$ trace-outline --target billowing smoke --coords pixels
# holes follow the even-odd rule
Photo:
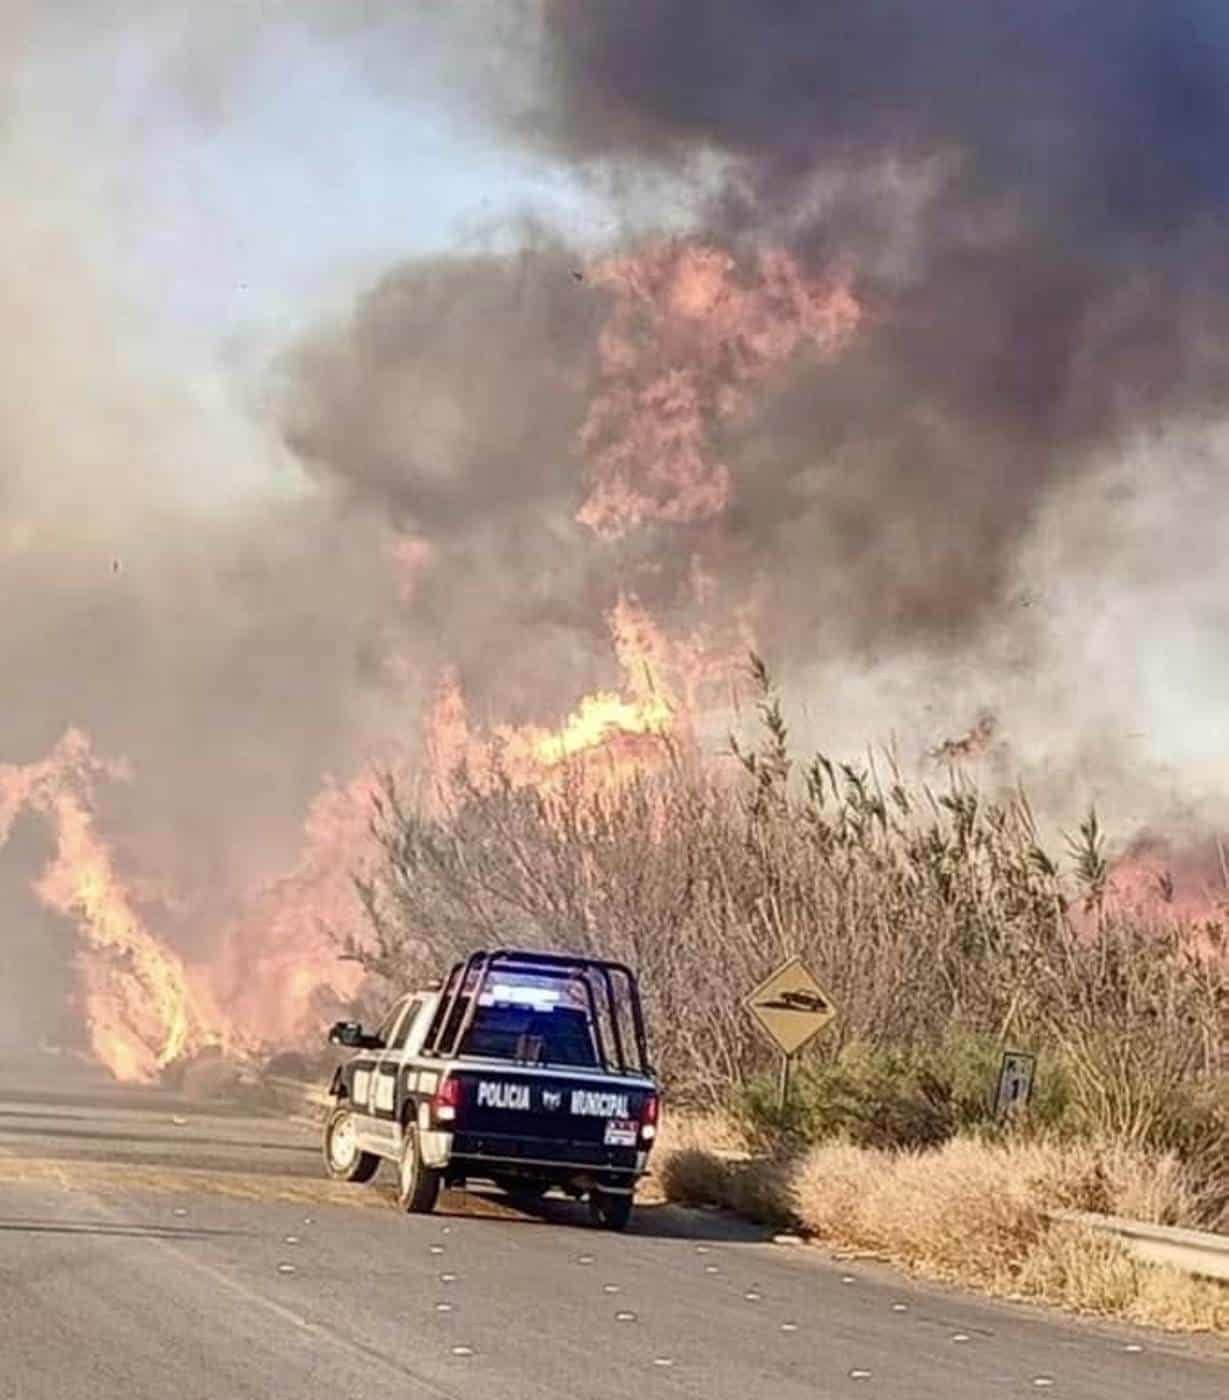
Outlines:
[[[686,0],[607,6],[544,0],[531,99],[506,126],[643,213],[646,194],[666,190],[670,226],[733,255],[745,282],[760,248],[783,248],[812,276],[846,269],[862,323],[840,356],[791,356],[733,421],[705,408],[706,452],[729,476],[727,510],[624,531],[612,546],[568,523],[584,508],[588,460],[573,431],[589,388],[556,394],[547,368],[564,344],[577,387],[593,354],[594,292],[568,282],[560,249],[523,261],[399,269],[368,295],[331,382],[314,359],[302,383],[316,395],[316,421],[291,435],[331,477],[382,495],[401,520],[447,516],[438,568],[420,603],[433,622],[444,599],[477,688],[516,689],[518,653],[535,679],[546,638],[562,658],[568,629],[587,631],[595,600],[629,584],[667,610],[680,604],[682,563],[700,556],[717,578],[724,607],[755,594],[760,644],[817,707],[815,728],[844,743],[900,725],[923,746],[965,729],[984,708],[1000,714],[1017,758],[1059,803],[1129,792],[1128,822],[1173,803],[1173,771],[1216,793],[1190,752],[1207,753],[1226,678],[1214,657],[1221,607],[1205,596],[1216,528],[1193,500],[1216,501],[1229,314],[1222,169],[1229,25],[1211,6],[1113,7],[1093,0],[1036,6],[715,4]],[[424,430],[390,451],[383,403],[392,394]],[[442,412],[456,414],[451,442],[422,468]],[[490,304],[476,359],[452,348]],[[518,407],[502,434],[493,409],[513,384]],[[1161,659],[1178,644],[1178,670]]]
[[[387,735],[389,708],[413,703],[413,676],[388,676],[389,632],[400,610],[387,525],[341,503],[327,488],[305,494],[258,424],[244,425],[187,348],[163,344],[146,310],[159,299],[135,300],[107,178],[128,149],[105,109],[79,143],[60,146],[54,113],[79,78],[29,9],[4,4],[0,33],[15,35],[0,64],[0,102],[7,216],[0,234],[0,321],[8,354],[0,392],[0,594],[3,598],[0,767],[44,760],[71,725],[86,730],[97,753],[127,759],[132,780],[98,785],[99,821],[154,930],[191,955],[208,955],[219,929],[254,888],[295,861],[305,811],[329,770],[349,773],[370,741]],[[0,1041],[64,1032],[57,1014],[71,985],[72,925],[46,909],[31,888],[54,851],[54,832],[38,813],[28,812],[0,847]],[[81,15],[77,42],[112,40],[121,25],[103,12]]]
[[[546,0],[549,95],[538,122],[540,136],[576,162],[662,163],[686,171],[705,153],[724,159],[698,216],[709,234],[741,245],[776,237],[811,261],[849,260],[872,322],[847,356],[793,376],[730,454],[738,477],[733,526],[790,581],[780,612],[808,627],[837,612],[852,643],[879,656],[901,644],[943,648],[991,625],[1013,582],[1022,541],[1071,482],[1135,448],[1220,419],[1228,371],[1229,249],[1224,237],[1228,183],[1217,154],[1229,132],[1229,20],[1198,0],[1166,7],[1114,6],[1095,0],[1032,5],[939,3],[717,4],[686,0],[594,7],[575,0]]]
[[[582,488],[575,442],[591,394],[602,307],[571,275],[579,260],[552,240],[510,258],[472,257],[413,263],[388,274],[363,298],[345,332],[322,335],[295,351],[284,366],[287,387],[283,408],[287,443],[309,470],[327,483],[344,482],[354,502],[376,507],[405,538],[424,540],[431,551],[422,569],[409,568],[406,642],[423,667],[455,664],[482,707],[567,709],[575,696],[550,687],[584,685],[583,668],[607,643],[601,610],[613,601],[614,572],[573,519]]]
[[[1114,797],[1124,825],[1223,811],[1216,761],[1229,673],[1219,656],[1228,584],[1218,542],[1229,287],[1221,154],[1229,134],[1229,19],[1196,0],[1160,6],[900,0],[805,6],[776,0],[551,0],[435,6],[313,3],[251,23],[246,6],[67,6],[54,24],[26,5],[0,3],[8,219],[0,236],[0,312],[12,360],[0,389],[0,588],[6,601],[0,764],[40,760],[71,724],[132,765],[132,780],[100,791],[101,818],[155,928],[187,954],[206,956],[260,886],[295,863],[301,822],[326,773],[353,776],[371,742],[412,738],[421,699],[452,664],[477,722],[557,721],[584,692],[617,679],[606,615],[632,595],[673,637],[731,636],[744,621],[785,680],[808,734],[840,749],[899,730],[919,758],[983,724],[1067,821],[1091,797]],[[136,128],[174,109],[208,138],[238,104],[259,101],[253,55],[309,50],[382,97],[460,105],[500,149],[554,161],[610,211],[601,233],[554,229],[540,213],[503,229],[496,241],[373,271],[349,315],[260,328],[270,354],[244,418],[231,382],[202,384],[177,346],[144,327],[111,208],[131,196],[46,116],[77,79],[62,57],[87,41],[105,43],[146,99],[97,118],[113,172]],[[9,1018],[26,1005],[44,911],[12,897],[24,934],[5,941]],[[0,889],[24,889],[43,837],[23,826],[0,857]]]

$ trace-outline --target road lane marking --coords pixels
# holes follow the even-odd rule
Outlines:
[[[331,1346],[348,1351],[357,1358],[376,1362],[403,1379],[407,1379],[438,1400],[467,1400],[463,1394],[438,1384],[424,1375],[377,1348],[353,1338],[326,1324],[310,1320],[265,1294],[241,1283],[225,1272],[178,1245],[173,1238],[151,1236],[184,1265],[205,1275],[223,1290],[241,1299],[248,1305],[262,1308],[302,1332],[319,1337]],[[115,1207],[91,1192],[86,1192],[98,1210],[119,1224],[129,1223]]]

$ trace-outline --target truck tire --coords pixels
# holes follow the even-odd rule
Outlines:
[[[323,1153],[327,1172],[332,1180],[360,1183],[369,1182],[379,1168],[379,1158],[358,1148],[354,1116],[348,1105],[341,1103],[328,1114],[323,1135]]]
[[[590,1192],[588,1203],[591,1222],[597,1227],[613,1231],[621,1231],[627,1228],[632,1212],[635,1197],[631,1194],[615,1194],[595,1190]]]
[[[441,1172],[425,1165],[422,1159],[417,1128],[408,1124],[404,1130],[398,1177],[398,1200],[402,1209],[409,1213],[430,1213],[435,1208],[441,1185]]]

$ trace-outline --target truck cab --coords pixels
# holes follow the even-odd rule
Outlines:
[[[649,1062],[637,980],[625,965],[598,959],[504,948],[477,952],[453,966],[444,982],[400,998],[377,1029],[369,1034],[355,1022],[338,1022],[329,1041],[355,1052],[333,1075],[323,1147],[326,1169],[335,1180],[370,1181],[383,1160],[397,1163],[400,1204],[412,1213],[433,1210],[440,1188],[487,1182],[528,1200],[554,1187],[589,1203],[592,1220],[604,1228],[623,1229],[630,1218],[636,1182],[646,1171],[657,1128],[659,1087]]]

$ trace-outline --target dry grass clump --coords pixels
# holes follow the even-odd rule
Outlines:
[[[739,1168],[754,1167],[764,1176],[767,1162],[753,1160],[743,1133],[728,1115],[715,1112],[664,1114],[654,1154],[653,1172],[666,1199],[694,1204],[722,1205],[755,1219],[773,1220],[779,1217],[748,1209],[754,1204],[737,1184],[748,1174]]]
[[[716,1112],[701,1112],[681,1114],[666,1112],[662,1117],[656,1149],[659,1159],[693,1148],[701,1149],[708,1155],[720,1158],[742,1158],[748,1155],[748,1145],[743,1134],[727,1114]]]
[[[786,1227],[796,1224],[791,1187],[793,1175],[788,1164],[762,1159],[741,1159],[713,1154],[697,1145],[664,1152],[655,1168],[665,1198],[670,1201],[694,1205],[718,1205],[733,1211],[743,1218],[766,1225]]]
[[[816,1146],[790,1163],[725,1163],[693,1147],[662,1165],[663,1183],[679,1199],[720,1203],[741,1211],[748,1199],[755,1199],[771,1223],[796,1226],[837,1248],[876,1255],[934,1277],[1006,1289],[1031,1249],[1048,1228],[1046,1209],[1056,1206],[1107,1211],[1110,1203],[1104,1177],[1090,1149],[1038,1146],[1000,1147],[961,1137],[934,1151],[898,1153],[838,1143]]]
[[[732,1163],[697,1146],[668,1149],[664,1145],[657,1150],[654,1170],[667,1200],[688,1205],[719,1205],[733,1208]]]
[[[1229,1289],[1219,1283],[1192,1278],[1176,1270],[1138,1260],[1118,1240],[1073,1226],[1059,1225],[1042,1236],[1024,1260],[1014,1282],[1016,1295],[1078,1312],[1111,1317],[1174,1331],[1229,1333]]]
[[[668,1154],[658,1170],[668,1200],[720,1204],[765,1223],[799,1229],[839,1251],[873,1255],[930,1278],[975,1287],[995,1295],[1028,1298],[1079,1311],[1100,1313],[1175,1329],[1229,1331],[1229,1289],[1135,1260],[1120,1243],[1049,1219],[1048,1211],[1061,1208],[1124,1215],[1161,1224],[1196,1225],[1202,1204],[1189,1175],[1173,1155],[1092,1142],[994,1142],[959,1136],[934,1151],[896,1152],[835,1143],[817,1146],[788,1162],[723,1160],[694,1145]]]
[[[1116,1214],[1113,1186],[1102,1151],[1090,1144],[992,1144],[972,1138],[956,1138],[935,1151],[889,1153],[824,1144],[809,1151],[793,1172],[793,1190],[799,1224],[819,1237],[878,1254],[935,1277],[971,1282],[998,1291],[1009,1289],[1022,1264],[1049,1227],[1046,1212],[1056,1207]],[[1120,1150],[1113,1151],[1118,1178],[1127,1176]]]

